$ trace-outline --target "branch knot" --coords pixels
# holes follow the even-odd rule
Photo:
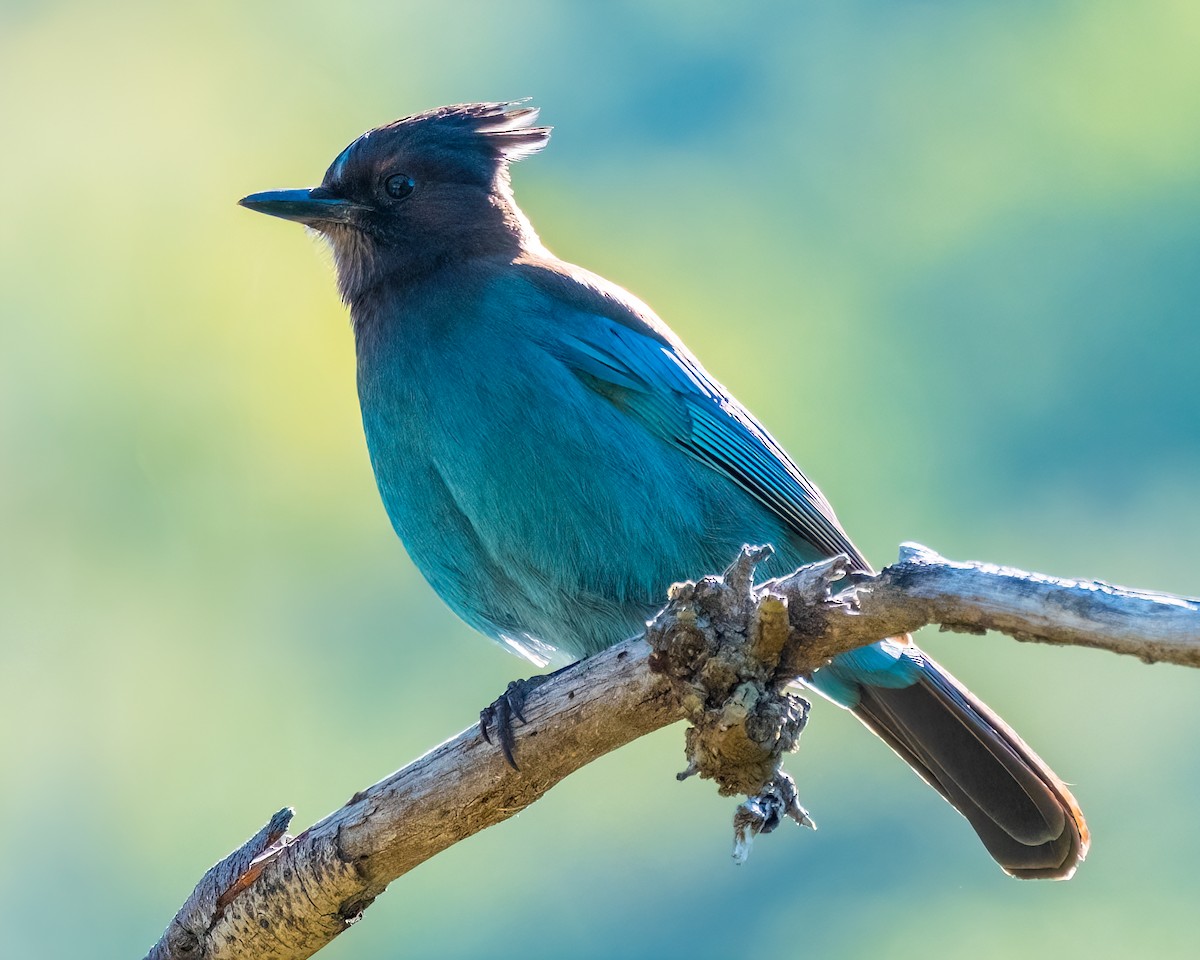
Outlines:
[[[654,651],[650,659],[651,669],[672,678],[681,690],[684,709],[692,725],[686,735],[687,771],[715,781],[721,795],[757,795],[777,778],[784,754],[794,750],[808,716],[809,702],[786,691],[786,681],[777,678],[780,659],[790,635],[787,597],[766,588],[754,588],[754,569],[772,554],[771,547],[745,547],[724,574],[673,586],[670,604],[648,626],[647,639]]]

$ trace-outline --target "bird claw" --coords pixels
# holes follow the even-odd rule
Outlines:
[[[481,735],[486,743],[497,745],[509,766],[515,770],[520,770],[514,758],[515,740],[513,726],[514,717],[522,724],[528,723],[523,711],[529,693],[547,680],[549,676],[536,676],[531,678],[510,682],[504,693],[480,712],[479,724]]]

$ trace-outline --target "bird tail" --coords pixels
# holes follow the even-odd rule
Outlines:
[[[1009,726],[933,660],[922,654],[920,680],[911,686],[895,688],[862,685],[860,702],[852,709],[856,717],[884,741],[968,820],[991,855],[1010,876],[1025,879],[1067,879],[1085,857],[1089,846],[1089,833],[1080,809],[1067,787]]]

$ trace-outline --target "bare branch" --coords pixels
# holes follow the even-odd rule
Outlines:
[[[810,824],[779,761],[793,747],[807,716],[807,704],[786,689],[787,681],[810,673],[836,654],[933,623],[974,634],[993,629],[1023,640],[1101,648],[1145,659],[1200,667],[1200,601],[1085,581],[1063,580],[987,564],[950,562],[918,544],[905,544],[898,563],[873,576],[853,576],[854,585],[831,597],[831,586],[846,578],[846,558],[832,558],[801,569],[791,576],[753,587],[754,566],[766,554],[748,548],[724,576],[672,587],[670,603],[641,636],[576,665],[531,692],[525,710],[528,723],[517,730],[517,771],[471,727],[389,777],[351,797],[347,804],[292,839],[284,834],[292,812],[283,809],[247,843],[207,872],[146,960],[297,960],[311,956],[356,921],[388,883],[460,840],[517,813],[587,762],[685,716],[694,724],[687,737],[688,772],[714,778],[722,792],[750,794],[735,816],[736,855],[744,856],[750,839],[787,818]]]
[[[809,631],[810,641],[792,647],[798,674],[812,668],[813,655],[829,656],[889,636],[911,632],[930,623],[964,633],[1001,632],[1022,641],[1091,647],[1137,657],[1147,663],[1161,662],[1200,668],[1200,600],[1126,588],[1095,580],[1063,579],[987,563],[950,561],[920,544],[906,543],[900,549],[900,561],[874,576],[855,578],[856,585],[828,603],[806,607],[818,622],[793,619],[794,627]],[[788,596],[791,589],[788,577],[774,587]]]

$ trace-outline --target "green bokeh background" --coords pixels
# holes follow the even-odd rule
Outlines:
[[[0,814],[0,956],[141,957],[205,868],[287,803],[305,825],[455,731],[527,666],[472,634],[440,605],[395,541],[374,491],[354,399],[351,340],[325,252],[299,229],[237,209],[235,199],[257,189],[314,184],[341,146],[371,125],[444,102],[534,96],[557,131],[550,150],[515,170],[518,195],[550,248],[623,284],[652,304],[825,488],[860,546],[881,564],[908,538],[946,553],[1184,593],[1200,593],[1200,6],[1190,0],[1057,2],[555,3],[101,3],[0,1]],[[998,872],[961,819],[846,715],[820,703],[792,767],[821,831],[784,830],[759,842],[747,866],[729,862],[731,804],[703,782],[676,783],[683,729],[671,728],[591,765],[529,810],[405,876],[324,957],[742,957],[768,950],[804,957],[1195,957],[1197,945],[1200,677],[1103,654],[933,634],[922,641],[1010,719],[1076,789],[1094,831],[1093,855],[1069,884],[1018,884]]]

